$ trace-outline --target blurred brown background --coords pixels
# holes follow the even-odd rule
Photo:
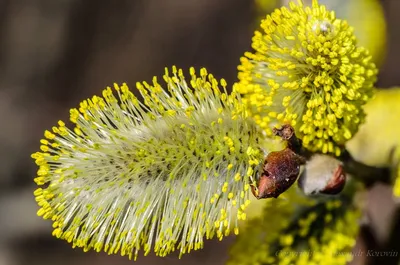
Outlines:
[[[153,75],[162,76],[165,66],[176,65],[182,68],[204,66],[217,77],[224,77],[231,85],[236,79],[236,68],[243,52],[250,49],[251,38],[256,15],[252,0],[118,0],[114,1],[42,0],[0,0],[0,162],[0,265],[41,264],[127,264],[131,262],[124,258],[92,253],[83,254],[80,249],[72,250],[69,244],[52,238],[50,232],[50,222],[45,222],[36,216],[36,205],[33,199],[33,178],[36,172],[36,167],[29,155],[38,149],[44,129],[50,127],[60,119],[67,120],[70,108],[78,104],[80,100],[98,93],[106,86],[116,82],[126,82],[133,87],[136,81],[150,80]],[[379,85],[384,87],[400,85],[400,73],[398,69],[400,58],[400,12],[400,0],[382,0],[388,24],[387,59],[381,69]],[[164,258],[139,258],[138,264],[223,264],[227,257],[227,249],[233,239],[227,239],[222,242],[208,242],[204,250],[193,253],[178,261],[175,256]],[[386,187],[377,187],[379,196],[373,197],[372,210],[382,208],[380,200],[385,199],[385,205],[393,204]],[[378,216],[392,213],[388,205]],[[383,225],[381,229],[383,234],[387,231]]]

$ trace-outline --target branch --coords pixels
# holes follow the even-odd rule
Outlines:
[[[353,177],[362,182],[368,187],[372,186],[374,183],[379,182],[390,184],[390,172],[389,168],[384,168],[369,166],[355,160],[347,150],[346,149],[338,159],[343,162],[345,171],[353,176]]]

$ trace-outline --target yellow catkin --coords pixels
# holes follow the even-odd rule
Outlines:
[[[347,200],[344,204],[339,198],[332,198],[325,202],[321,202],[295,194],[295,189],[291,189],[286,194],[289,201],[282,201],[276,200],[267,202],[263,211],[264,216],[249,220],[245,229],[240,234],[231,251],[229,265],[238,264],[246,265],[259,264],[273,265],[278,264],[306,265],[313,264],[346,265],[353,257],[351,252],[355,244],[359,228],[358,221],[360,217],[360,211]]]
[[[254,184],[255,175],[264,155],[262,132],[251,118],[247,116],[239,95],[235,93],[228,95],[225,89],[227,85],[225,80],[218,81],[203,68],[198,76],[194,68],[190,68],[190,77],[186,80],[182,70],[172,66],[163,77],[163,87],[155,77],[152,83],[137,83],[137,88],[143,98],[143,102],[139,101],[125,84],[106,88],[101,97],[95,96],[80,103],[79,107],[70,111],[70,120],[76,127],[70,130],[62,120],[50,131],[45,131],[40,150],[32,155],[38,167],[36,183],[39,187],[33,192],[39,206],[38,215],[53,221],[53,235],[87,251],[91,249],[112,254],[119,253],[135,260],[140,250],[146,255],[153,250],[157,256],[164,256],[176,250],[183,254],[203,247],[205,238],[217,237],[221,239],[232,232],[238,233],[237,219],[245,219],[246,215],[242,211],[248,206],[249,186]],[[230,219],[237,212],[237,218]]]
[[[265,131],[268,136],[272,134],[271,128],[277,124],[289,123],[296,128],[298,135],[302,138],[304,146],[311,151],[339,155],[346,141],[353,137],[359,126],[364,120],[365,114],[362,107],[373,95],[373,85],[376,80],[377,69],[372,62],[371,57],[365,48],[357,46],[357,41],[352,29],[345,20],[336,19],[334,12],[328,10],[323,6],[314,1],[312,7],[305,7],[302,2],[297,3],[291,2],[288,7],[277,9],[261,21],[261,30],[255,32],[252,44],[254,51],[245,53],[238,68],[239,72],[238,77],[240,81],[235,86],[235,90],[243,95],[243,100],[248,112]]]

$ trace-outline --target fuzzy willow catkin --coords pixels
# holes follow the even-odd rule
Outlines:
[[[41,151],[32,155],[39,167],[35,181],[40,186],[34,193],[40,208],[37,214],[53,221],[53,235],[66,240],[75,246],[110,253],[120,253],[136,259],[140,249],[147,255],[152,249],[158,256],[165,256],[176,249],[182,254],[203,247],[203,238],[212,238],[215,234],[220,240],[232,231],[238,233],[238,220],[247,218],[243,210],[248,206],[249,187],[254,181],[258,166],[264,157],[262,146],[263,135],[251,118],[247,117],[238,95],[234,92],[228,95],[226,91],[226,83],[223,79],[219,82],[203,68],[197,77],[194,68],[190,69],[190,81],[185,81],[182,70],[173,67],[170,75],[167,68],[164,77],[166,89],[154,77],[153,84],[137,83],[137,88],[144,100],[140,102],[125,84],[105,89],[102,97],[95,96],[82,102],[79,108],[70,110],[70,119],[76,126],[71,130],[61,121],[50,131],[45,132],[45,139],[41,140]],[[234,212],[236,218],[230,218]]]
[[[340,196],[316,200],[299,194],[295,188],[291,188],[285,194],[288,200],[284,201],[274,200],[265,205],[263,210],[264,216],[268,214],[269,218],[258,217],[248,221],[244,230],[238,237],[230,252],[230,259],[227,265],[234,265],[238,264],[247,265],[259,264],[268,265],[284,264],[299,265],[319,264],[340,265],[348,264],[353,258],[352,251],[355,245],[360,226],[359,221],[362,209],[355,205],[351,198]]]
[[[332,154],[339,156],[346,141],[352,138],[365,118],[365,114],[362,107],[373,95],[373,85],[376,80],[377,70],[368,51],[364,48],[358,46],[353,30],[346,21],[336,18],[335,13],[318,4],[316,0],[312,1],[312,7],[307,7],[299,0],[297,5],[293,1],[288,6],[277,9],[261,21],[261,30],[255,32],[252,44],[254,52],[248,52],[242,57],[238,75],[240,82],[236,84],[236,88],[243,96],[243,101],[250,113],[267,134],[271,135],[271,130],[276,124],[289,123],[296,128],[296,132],[303,141],[303,146],[313,152],[319,152]]]

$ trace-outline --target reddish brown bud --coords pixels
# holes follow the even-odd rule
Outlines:
[[[296,180],[299,173],[301,163],[298,157],[298,155],[288,148],[284,149],[284,150],[276,152],[271,152],[265,160],[262,173],[258,182],[258,194],[254,195],[259,199],[264,198],[269,198],[273,197],[276,198],[282,193],[288,189]]]
[[[305,169],[299,179],[298,183],[299,187],[305,194],[310,195],[326,194],[333,195],[340,193],[344,188],[346,181],[346,174],[343,168],[342,162],[333,157],[326,155],[320,154],[316,154],[310,158],[305,167]]]
[[[288,141],[288,147],[281,151],[273,152],[268,154],[264,162],[261,174],[257,182],[257,187],[252,187],[252,191],[255,197],[259,199],[264,198],[276,198],[290,187],[297,179],[300,169],[300,165],[305,163],[305,159],[296,153],[291,147],[292,147],[291,143],[299,143],[295,135],[294,130],[290,125],[285,125],[280,129],[274,129],[274,134],[283,138],[283,140]]]
[[[328,182],[326,186],[323,190],[322,190],[319,192],[325,194],[334,195],[340,193],[343,189],[345,185],[346,181],[346,175],[341,165],[339,165],[333,174],[331,179]]]

